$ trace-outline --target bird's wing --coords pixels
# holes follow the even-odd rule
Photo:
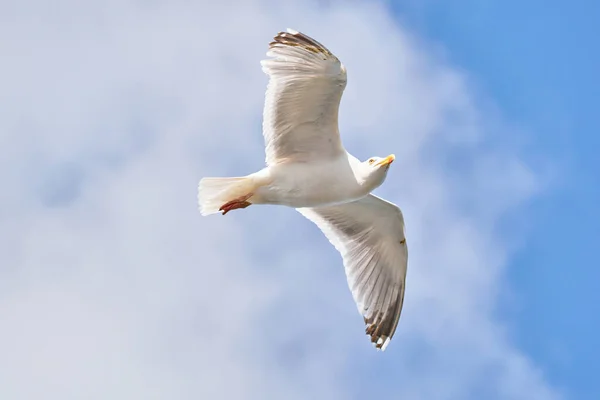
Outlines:
[[[366,326],[366,332],[371,338],[372,343],[379,349],[384,350],[394,334],[400,317],[404,299],[408,252],[405,236],[403,214],[397,206],[374,195],[369,195],[359,200],[334,206],[298,209],[304,216],[316,224],[340,253],[342,257],[349,286],[360,313],[363,315]]]
[[[267,165],[289,162],[302,162],[333,157],[345,151],[342,145],[338,128],[338,110],[341,97],[346,85],[346,71],[339,59],[320,43],[304,34],[288,29],[288,32],[279,32],[270,44],[267,55],[272,58],[261,61],[262,69],[269,77],[263,113],[263,135],[265,140]]]

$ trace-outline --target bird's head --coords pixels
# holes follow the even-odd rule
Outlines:
[[[365,178],[365,182],[374,189],[382,184],[385,179],[387,175],[388,170],[391,164],[395,159],[395,154],[391,154],[388,156],[383,158],[379,157],[372,157],[362,163],[363,165],[363,169],[366,174]]]

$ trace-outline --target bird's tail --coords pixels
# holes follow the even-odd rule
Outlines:
[[[223,177],[221,178],[209,177],[201,179],[198,186],[198,203],[200,211],[203,216],[218,213],[220,208],[226,203],[251,193],[254,189],[255,185],[252,177],[247,176],[245,177]]]

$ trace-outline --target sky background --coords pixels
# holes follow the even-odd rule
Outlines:
[[[598,363],[600,317],[597,311],[599,278],[594,245],[600,240],[598,133],[600,117],[594,110],[600,99],[600,54],[596,43],[600,6],[595,2],[487,1],[221,1],[0,1],[0,183],[0,399],[8,399],[354,399],[503,399],[546,400],[599,398]],[[261,114],[267,80],[259,65],[274,34],[289,27],[308,33],[333,51],[348,68],[348,83],[340,108],[340,127],[346,148],[360,158],[395,153],[397,158],[384,185],[375,192],[400,206],[405,214],[409,257],[405,305],[396,335],[384,353],[373,350],[348,289],[340,258],[318,230],[292,209],[256,206],[222,216],[201,217],[196,208],[196,184],[202,176],[245,175],[264,166]]]

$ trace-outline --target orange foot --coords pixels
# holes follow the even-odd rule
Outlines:
[[[253,204],[247,201],[253,194],[251,192],[250,194],[239,197],[233,200],[226,203],[220,207],[219,211],[222,211],[222,215],[224,215],[228,212],[235,209],[242,209],[247,207]]]

